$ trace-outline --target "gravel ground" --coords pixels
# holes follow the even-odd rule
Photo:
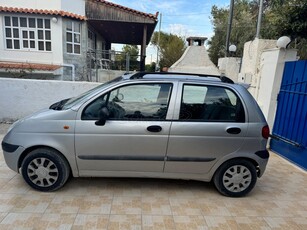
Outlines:
[[[7,131],[11,124],[12,123],[0,123],[0,135],[2,135],[6,134]]]

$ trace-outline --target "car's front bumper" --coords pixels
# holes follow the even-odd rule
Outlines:
[[[7,143],[3,141],[1,145],[2,145],[3,153],[6,163],[10,169],[14,170],[15,172],[19,172],[18,162],[20,157],[20,156],[24,150],[24,147]]]

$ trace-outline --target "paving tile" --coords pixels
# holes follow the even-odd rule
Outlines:
[[[106,230],[108,229],[109,219],[109,215],[94,215],[78,214],[75,219],[74,223],[72,227],[72,230]]]
[[[9,213],[4,213],[0,212],[0,224],[1,222],[8,214]]]
[[[85,197],[80,197],[79,200],[80,204],[78,213],[91,214],[110,214],[111,210],[112,202],[112,198],[108,197],[100,196],[83,196]]]
[[[38,229],[39,224],[42,217],[42,214],[30,213],[9,213],[9,214],[5,216],[5,218],[1,221],[0,225],[0,229]]]
[[[142,229],[145,230],[157,230],[155,229],[164,230],[175,230],[175,224],[173,218],[173,216],[169,215],[142,215]]]
[[[210,230],[223,230],[238,229],[238,225],[234,218],[232,217],[214,216],[206,216],[204,217],[208,226]]]
[[[26,193],[31,189],[26,183],[23,179],[21,175],[17,174],[13,177],[13,178],[9,180],[6,184],[1,187],[0,188],[0,194],[3,193],[21,194],[25,194]]]
[[[303,230],[299,224],[294,220],[297,220],[293,218],[275,217],[266,217],[264,218],[270,227],[272,229],[276,229],[287,230],[291,229],[292,230]]]
[[[141,206],[141,198],[139,197],[114,197],[113,200],[111,210],[111,214],[141,214],[142,210]]]
[[[225,203],[227,208],[233,217],[234,216],[252,216],[256,217],[257,216],[261,217],[265,216],[272,215],[273,211],[278,212],[280,213],[280,209],[278,208],[277,204],[272,201],[260,201],[254,198],[250,198],[246,197],[246,198],[233,199],[228,199]]]
[[[205,230],[209,229],[207,224],[203,216],[174,216],[174,219],[176,230],[188,230],[186,229],[193,230]]]
[[[235,222],[236,220],[236,224],[238,228],[238,229],[243,230],[269,230],[271,229],[267,223],[264,219],[265,218],[259,217],[234,217]]]
[[[47,208],[54,198],[54,194],[47,194],[41,193],[35,196],[31,195],[16,195],[13,200],[12,198],[9,204],[13,205],[11,212],[18,212],[37,213],[44,213]]]
[[[42,229],[55,230],[59,229],[62,230],[67,229],[67,230],[71,229],[76,218],[76,214],[46,214],[46,212],[38,222],[34,229]]]
[[[182,198],[184,199],[176,198],[170,198],[170,203],[173,215],[176,216],[183,216],[198,215],[196,216],[202,215],[202,211],[200,206],[198,202],[198,200],[192,199],[188,199]]]
[[[108,226],[108,230],[128,230],[126,229],[135,230],[141,230],[142,228],[142,219],[141,215],[110,215],[109,223]]]
[[[76,213],[74,214],[78,213],[79,210],[82,204],[82,200],[80,200],[80,197],[76,196],[70,196],[56,195],[55,197],[49,205],[46,210],[45,213],[55,213],[60,214],[65,213],[67,214],[72,213],[70,214]]]
[[[8,182],[8,181],[13,178],[17,175],[17,173],[7,167],[3,159],[2,161],[0,161],[1,164],[0,169],[0,179],[4,181],[3,179],[7,179],[8,180],[4,180]],[[0,154],[1,155],[3,156],[4,155]]]
[[[219,199],[210,199],[202,198],[198,200],[198,202],[200,207],[203,215],[206,216],[231,216],[231,212],[228,209],[225,202],[227,199],[222,198],[218,200]]]
[[[142,214],[151,215],[172,215],[172,213],[170,203],[168,198],[147,197],[142,197]]]

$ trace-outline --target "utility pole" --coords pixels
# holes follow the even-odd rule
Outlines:
[[[260,0],[259,5],[259,7],[258,18],[257,23],[256,38],[259,38],[260,35],[261,23],[263,11],[263,0]]]
[[[159,64],[159,60],[160,46],[160,39],[161,29],[162,17],[162,13],[160,13],[159,27],[158,42],[157,47],[157,51],[156,66],[156,71],[157,73],[159,66],[158,68]]]
[[[232,27],[233,13],[234,4],[234,0],[231,0],[230,3],[229,17],[228,22],[227,32],[226,39],[225,56],[226,58],[228,55],[230,40],[230,36]]]

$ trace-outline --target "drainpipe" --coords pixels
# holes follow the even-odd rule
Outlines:
[[[62,64],[63,67],[70,67],[72,70],[72,81],[75,81],[75,65],[71,64]],[[62,79],[60,80],[63,80],[63,76],[62,74]]]

